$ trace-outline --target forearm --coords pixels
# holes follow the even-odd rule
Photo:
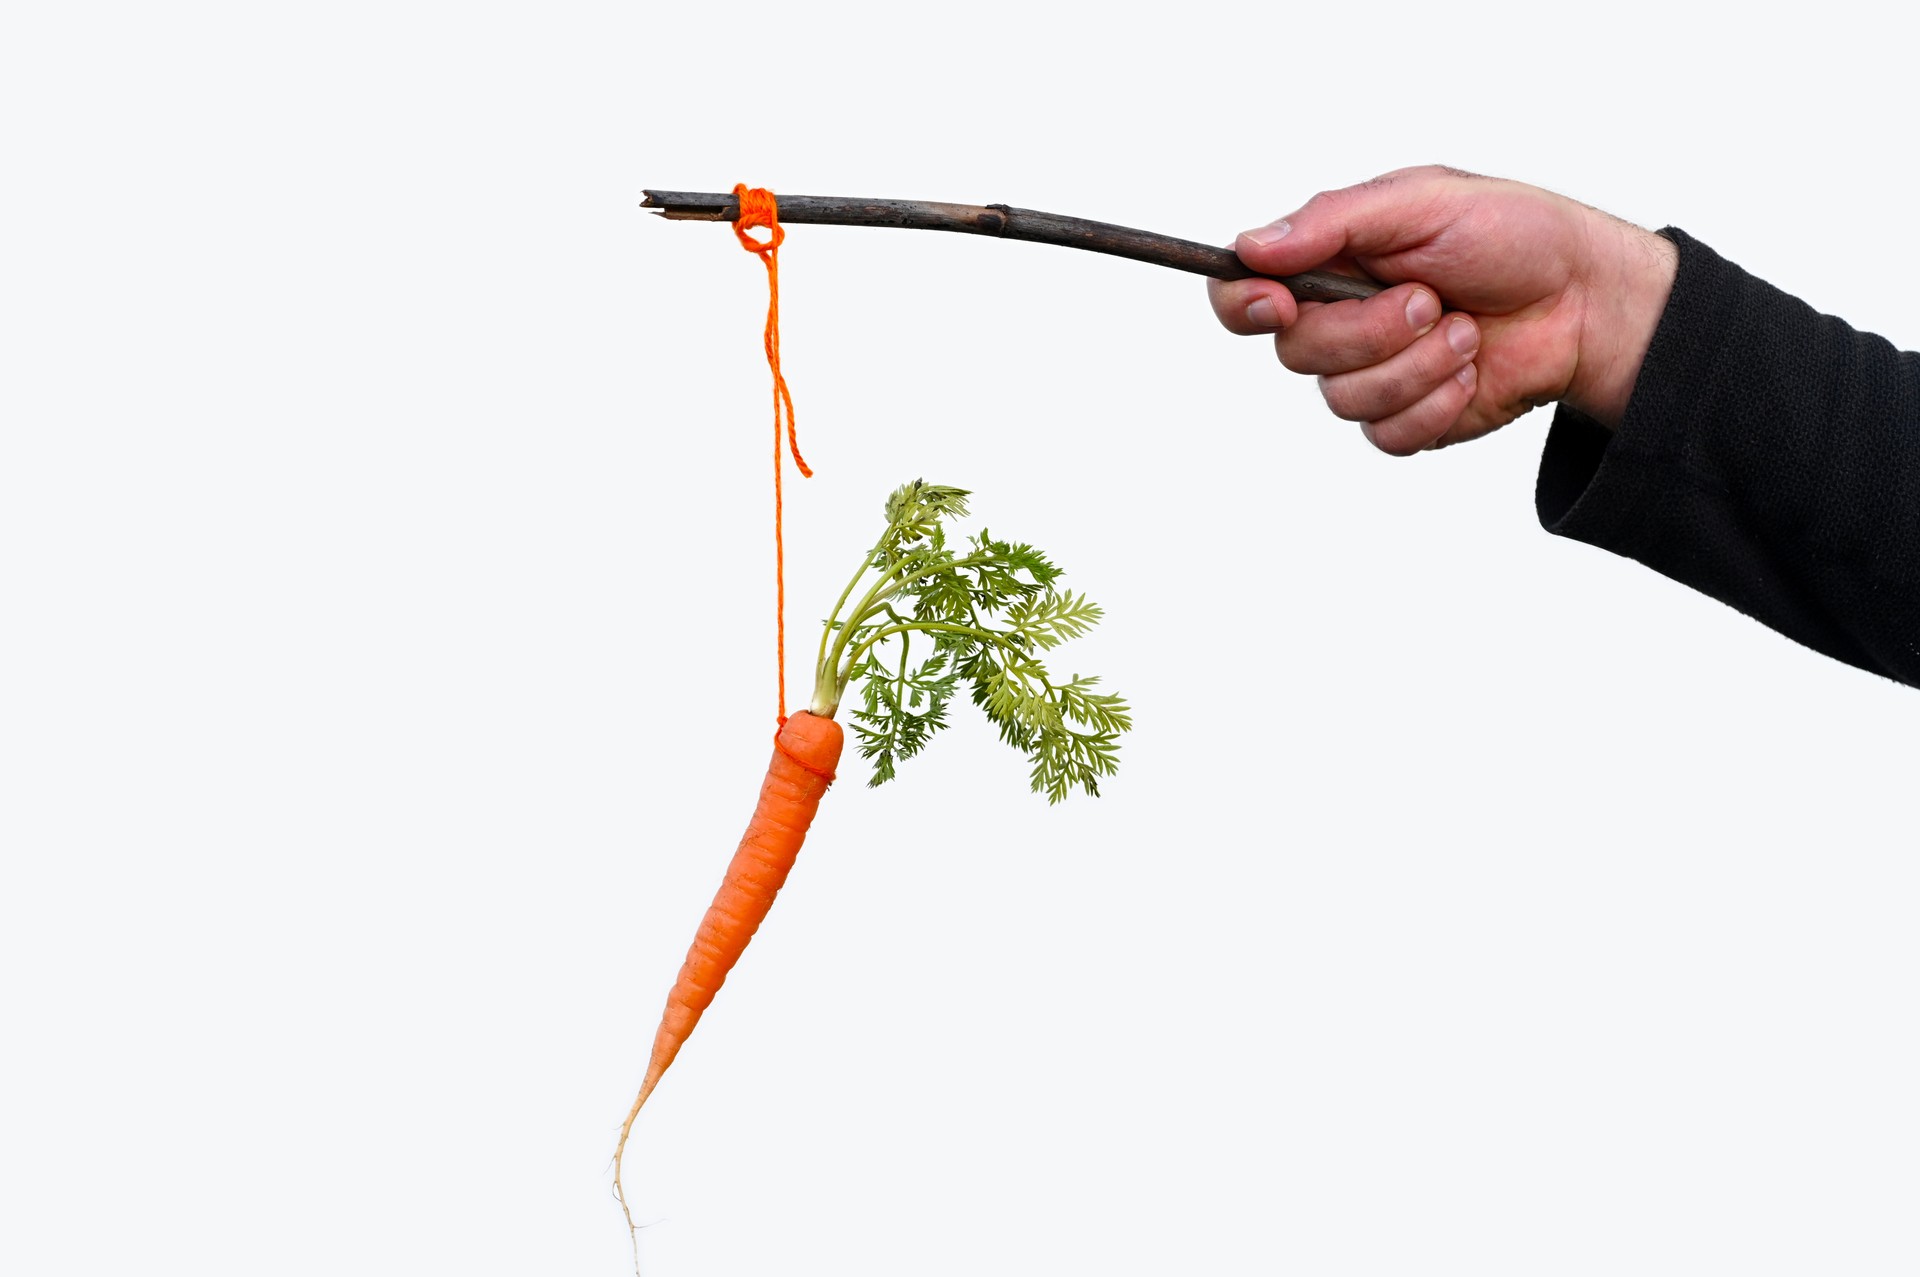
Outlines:
[[[1920,356],[1900,352],[1880,337],[1858,332],[1754,277],[1679,232],[1665,232],[1678,264],[1671,293],[1611,437],[1571,395],[1561,406],[1543,457],[1537,499],[1547,529],[1635,559],[1835,658],[1920,687]]]

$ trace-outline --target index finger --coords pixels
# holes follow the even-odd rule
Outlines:
[[[1298,305],[1286,286],[1275,280],[1260,278],[1225,281],[1209,278],[1207,284],[1209,300],[1219,322],[1231,332],[1241,335],[1265,335],[1294,324],[1299,311]]]

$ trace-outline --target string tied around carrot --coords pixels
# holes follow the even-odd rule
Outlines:
[[[778,678],[778,724],[787,722],[785,678],[783,488],[782,430],[794,462],[804,478],[814,473],[797,448],[797,430],[792,397],[782,371],[780,356],[778,250],[784,240],[784,230],[779,224],[777,199],[771,189],[751,188],[742,183],[733,188],[739,210],[732,229],[742,247],[760,257],[768,272],[769,300],[763,343],[772,378],[774,430],[773,468],[774,476],[774,528],[776,551],[776,635]],[[765,240],[749,234],[753,229],[766,229]]]

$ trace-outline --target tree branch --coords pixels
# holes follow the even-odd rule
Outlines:
[[[984,206],[904,200],[809,196],[778,196],[780,222],[892,227],[959,232],[1076,248],[1118,256],[1224,280],[1261,277],[1245,267],[1231,250],[1110,224],[1001,205]],[[739,203],[731,193],[698,193],[646,190],[642,206],[670,220],[737,221]],[[1279,279],[1300,300],[1335,301],[1368,297],[1381,290],[1374,281],[1323,272],[1310,272]]]

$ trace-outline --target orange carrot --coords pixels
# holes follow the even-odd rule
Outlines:
[[[966,490],[917,480],[898,488],[886,502],[887,528],[865,555],[822,628],[810,708],[782,723],[755,813],[669,995],[641,1088],[622,1127],[613,1161],[616,1194],[634,1232],[621,1180],[622,1155],[637,1116],[765,917],[795,860],[842,753],[844,732],[833,719],[857,683],[859,696],[846,704],[860,754],[874,763],[870,784],[884,784],[946,724],[949,707],[962,681],[972,685],[972,698],[1005,740],[1031,759],[1030,786],[1056,803],[1075,787],[1097,795],[1099,780],[1116,772],[1119,737],[1132,726],[1130,710],[1121,697],[1095,690],[1097,678],[1077,675],[1060,682],[1050,675],[1042,656],[1094,626],[1102,611],[1087,598],[1055,587],[1062,571],[1033,546],[979,534],[950,545],[942,521],[967,517]],[[915,635],[934,649],[915,663],[909,653]]]
[[[640,1091],[623,1126],[614,1158],[615,1189],[633,1229],[620,1178],[621,1156],[636,1117],[761,924],[796,859],[820,801],[833,779],[844,741],[842,728],[831,718],[800,711],[781,725],[754,815],[727,870],[721,886],[705,916],[669,995]]]

